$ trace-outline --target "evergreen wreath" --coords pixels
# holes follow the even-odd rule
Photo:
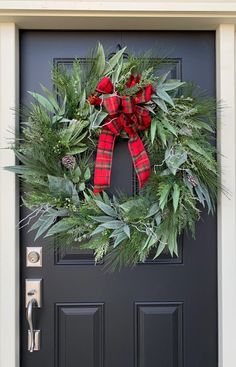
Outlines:
[[[103,47],[99,44],[88,67],[84,70],[79,60],[76,60],[70,73],[62,66],[55,66],[52,71],[52,78],[55,88],[52,92],[42,86],[44,96],[34,92],[29,92],[34,99],[30,106],[22,112],[26,122],[22,123],[22,136],[16,139],[12,148],[21,164],[5,168],[19,174],[24,186],[23,204],[32,211],[24,220],[36,233],[35,239],[41,236],[56,236],[57,244],[67,246],[78,244],[80,248],[93,249],[96,261],[100,261],[107,254],[114,266],[133,265],[139,262],[144,262],[150,254],[156,259],[163,251],[178,256],[178,237],[186,230],[190,230],[194,237],[195,223],[200,219],[201,207],[208,207],[208,213],[214,213],[218,187],[216,153],[213,142],[214,136],[216,104],[214,100],[200,95],[191,84],[169,79],[168,73],[161,73],[161,62],[148,58],[124,57],[125,47],[106,61]],[[111,196],[104,190],[109,187],[114,143],[117,135],[126,138],[139,184],[139,193],[131,198],[122,194]]]

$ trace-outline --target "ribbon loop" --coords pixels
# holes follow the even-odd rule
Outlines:
[[[115,95],[111,96],[107,98],[104,98],[103,103],[104,106],[109,115],[113,115],[117,113],[118,113],[120,104],[120,100],[119,96]]]
[[[96,88],[96,90],[98,93],[105,94],[111,94],[113,91],[113,85],[109,77],[104,77],[98,84]]]
[[[128,146],[133,162],[134,167],[137,175],[140,188],[142,188],[150,176],[150,162],[146,151],[141,139],[138,134],[138,130],[145,130],[151,125],[151,117],[149,111],[143,106],[138,105],[150,101],[153,89],[151,84],[141,89],[133,96],[120,96],[115,94],[101,98],[102,104],[108,113],[108,117],[104,120],[104,124],[99,137],[94,175],[94,194],[98,193],[110,186],[110,182],[112,165],[113,153],[116,136],[120,135],[123,129],[128,134],[129,138]],[[103,94],[110,94],[114,92],[114,87],[111,81],[108,77],[104,77],[99,83],[96,89],[97,92]],[[141,75],[135,76],[131,75],[126,85],[131,88],[141,81]]]

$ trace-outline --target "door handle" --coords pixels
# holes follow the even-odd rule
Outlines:
[[[41,307],[42,305],[41,294],[42,283],[42,279],[26,279],[25,297],[26,305],[26,317],[28,324],[28,348],[29,352],[39,351],[40,349],[40,330],[38,330],[34,329],[33,316],[35,308],[36,309]]]
[[[37,307],[37,302],[35,298],[31,298],[31,299],[28,303],[26,313],[26,318],[28,322],[29,327],[28,336],[28,349],[31,353],[32,352],[35,350],[35,331],[33,327],[33,311],[34,307]]]

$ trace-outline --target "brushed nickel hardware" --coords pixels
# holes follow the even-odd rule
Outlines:
[[[40,350],[40,330],[38,330],[34,329],[33,322],[33,311],[34,309],[42,307],[42,279],[26,279],[25,282],[25,296],[26,316],[26,320],[27,318],[29,328],[28,333],[28,350],[31,352]]]
[[[29,267],[42,267],[42,247],[27,247],[26,250],[26,266]]]
[[[33,323],[33,309],[38,306],[35,298],[31,298],[27,305],[26,316],[28,323],[29,327],[28,334],[28,348],[29,352],[38,351],[40,347],[40,330],[34,330]],[[37,338],[37,342],[36,340]]]
[[[31,299],[35,299],[35,300],[37,303],[37,307],[40,308],[42,307],[42,279],[26,279],[25,282],[25,307],[27,307]]]
[[[39,330],[34,330],[34,347],[32,351],[30,350],[31,336],[30,330],[28,330],[28,350],[31,352],[35,351],[39,351],[41,346],[40,343],[41,331]]]

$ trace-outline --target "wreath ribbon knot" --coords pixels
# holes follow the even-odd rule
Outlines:
[[[140,188],[142,188],[149,177],[151,172],[150,163],[148,156],[141,139],[138,134],[139,130],[145,130],[151,125],[151,117],[148,110],[140,104],[150,101],[153,90],[152,85],[148,84],[145,88],[141,88],[134,96],[120,96],[116,94],[101,98],[97,96],[91,96],[89,99],[90,103],[96,105],[103,105],[108,114],[104,121],[99,138],[96,157],[94,175],[94,194],[98,193],[110,186],[111,173],[114,147],[116,137],[120,135],[122,131],[126,132],[129,138],[128,145],[133,162],[134,167],[137,175]],[[96,89],[96,92],[103,95],[114,93],[114,87],[109,77],[104,77],[99,83]],[[140,81],[141,75],[135,76],[131,75],[126,87],[131,88]]]

